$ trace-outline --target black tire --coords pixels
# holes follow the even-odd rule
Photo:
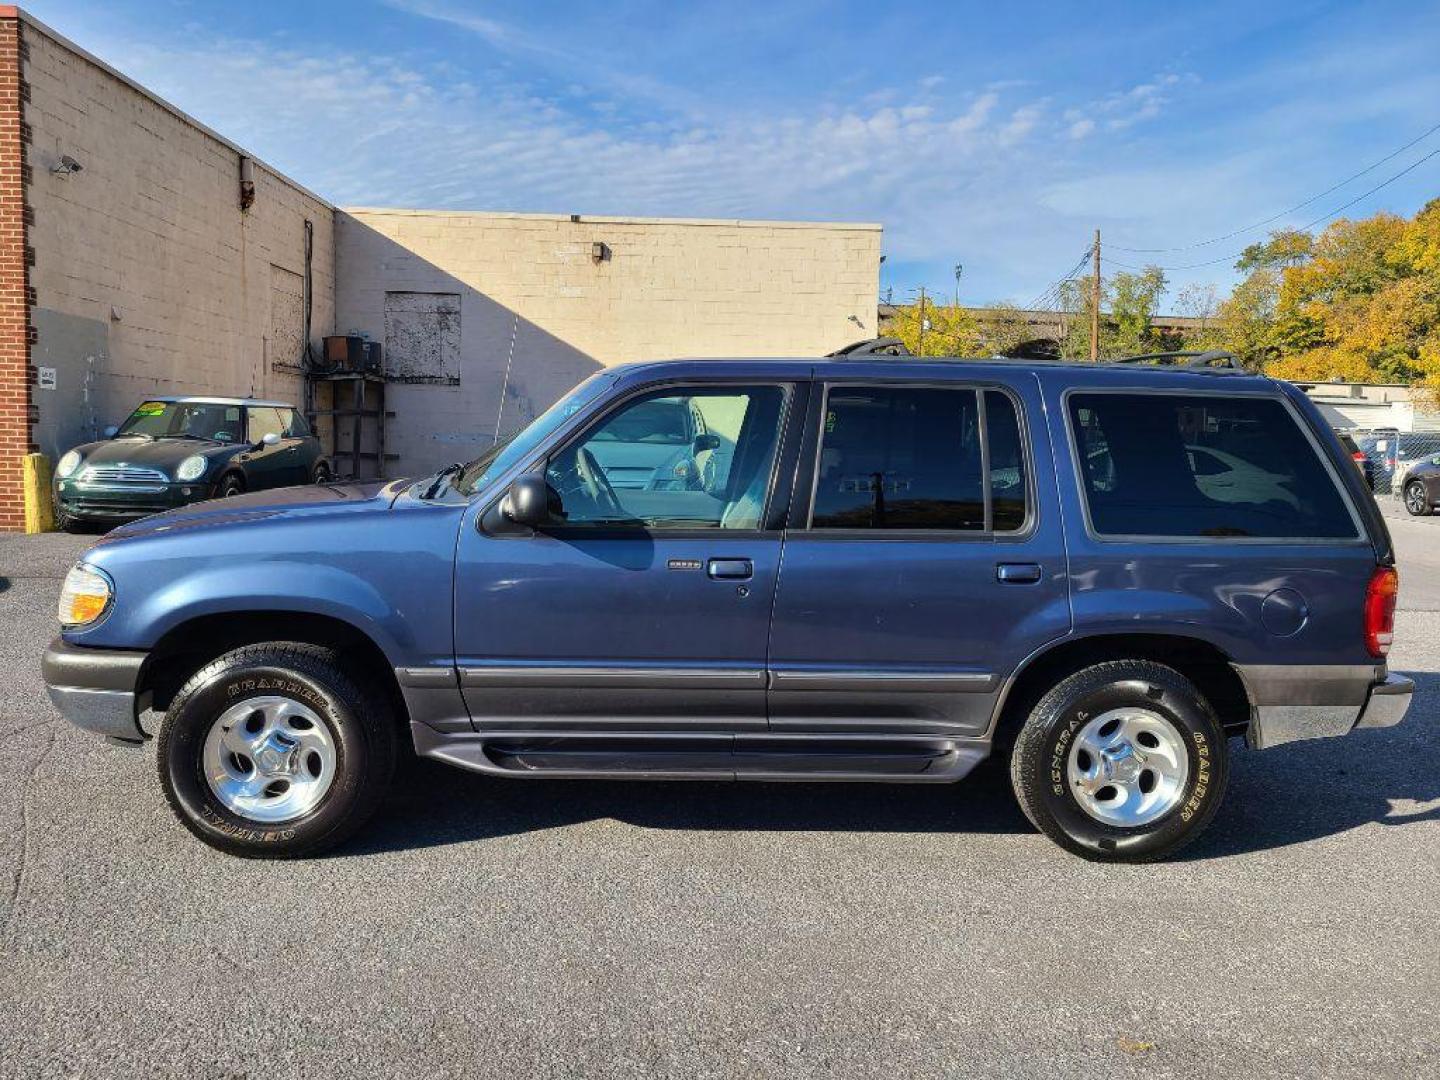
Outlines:
[[[302,643],[272,642],[235,649],[196,672],[178,692],[163,720],[157,739],[159,775],[167,800],[182,823],[203,842],[226,853],[251,858],[293,858],[315,855],[346,840],[368,819],[382,800],[394,770],[397,750],[396,725],[385,695],[342,667],[334,650]],[[335,776],[317,805],[299,817],[274,824],[258,822],[232,812],[218,797],[203,772],[203,748],[212,726],[224,710],[247,699],[267,695],[288,696],[308,707],[325,724],[336,748]]]
[[[331,478],[328,466],[322,462],[316,465],[312,477],[312,483],[319,485],[327,484],[331,482]]]
[[[1150,661],[1128,660],[1103,663],[1082,670],[1061,681],[1039,701],[1019,733],[1011,760],[1011,780],[1019,804],[1033,825],[1066,850],[1090,860],[1110,862],[1148,862],[1169,856],[1199,835],[1213,818],[1222,799],[1228,776],[1228,750],[1224,730],[1209,704],[1189,680],[1171,668]],[[1066,774],[1072,740],[1089,719],[1123,706],[1138,706],[1170,723],[1183,740],[1188,757],[1188,773],[1176,804],[1163,816],[1143,826],[1127,828],[1101,821],[1088,812],[1068,785]]]
[[[1422,517],[1431,515],[1433,511],[1426,484],[1419,480],[1412,480],[1406,485],[1403,500],[1408,513],[1412,516]]]
[[[243,478],[239,474],[231,473],[222,477],[217,489],[217,497],[222,498],[233,497],[245,493],[246,489]]]

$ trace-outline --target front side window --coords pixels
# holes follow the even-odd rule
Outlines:
[[[249,441],[258,444],[267,434],[283,435],[286,426],[279,410],[273,407],[254,406],[248,409]]]
[[[1158,394],[1071,394],[1069,416],[1092,525],[1098,534],[1182,537],[1303,539],[1356,537],[1356,526],[1329,471],[1284,404],[1275,399]]]
[[[1024,474],[1012,408],[1006,455],[993,461],[988,479],[982,454],[981,395],[972,389],[920,387],[837,387],[829,391],[823,425],[811,522],[814,529],[937,530],[982,532],[986,527],[986,479],[1006,494],[1007,515],[1013,520],[1016,505],[1024,520]]]
[[[779,386],[727,387],[667,390],[628,402],[604,418],[583,437],[564,448],[547,463],[546,479],[561,499],[562,524],[589,527],[760,529],[786,401],[785,391]]]
[[[307,422],[301,413],[292,409],[280,409],[281,419],[285,426],[284,433],[287,437],[294,437],[301,438],[310,436],[311,432]]]

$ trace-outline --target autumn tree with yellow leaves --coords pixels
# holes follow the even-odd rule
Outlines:
[[[1362,220],[1338,219],[1317,236],[1295,231],[1282,231],[1247,249],[1236,266],[1247,274],[1219,309],[1205,344],[1226,347],[1271,375],[1295,381],[1414,382],[1432,390],[1440,386],[1440,202],[1437,198],[1410,219],[1383,212]]]

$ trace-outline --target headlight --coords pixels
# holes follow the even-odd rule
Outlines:
[[[81,456],[78,451],[72,450],[63,455],[58,461],[55,472],[57,477],[64,478],[75,472],[81,462]]]
[[[183,481],[192,481],[201,477],[207,468],[207,459],[200,455],[192,455],[181,462],[176,471],[176,479]]]
[[[60,595],[57,612],[59,621],[64,627],[79,627],[95,622],[105,613],[113,596],[113,588],[107,576],[82,564],[77,564],[66,574]]]

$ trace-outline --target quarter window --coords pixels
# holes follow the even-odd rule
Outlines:
[[[995,531],[1014,531],[1023,527],[1026,517],[1026,473],[1019,425],[1013,402],[1004,392],[924,387],[839,387],[829,391],[821,441],[811,522],[814,529],[933,530],[983,532],[987,527],[987,501]],[[982,450],[982,406],[989,429],[989,472]]]
[[[624,404],[578,441],[558,453],[547,463],[546,480],[560,497],[564,524],[585,527],[605,526],[656,529],[754,529],[761,528],[786,399],[785,391],[777,386],[671,389]]]
[[[1069,413],[1092,525],[1098,534],[1210,538],[1347,538],[1356,536],[1356,527],[1330,473],[1286,406],[1276,399],[1152,394],[1074,394],[1069,397]]]

